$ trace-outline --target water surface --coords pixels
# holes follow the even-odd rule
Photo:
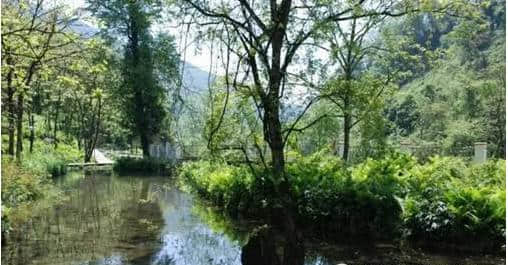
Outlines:
[[[151,177],[87,176],[76,172],[57,180],[57,184],[64,192],[64,200],[52,203],[50,207],[36,207],[31,221],[18,228],[17,233],[13,233],[2,248],[2,264],[21,264],[124,265],[241,265],[241,246],[245,244],[246,232],[237,227],[233,230],[230,222],[210,209],[199,205],[191,196],[178,190],[169,178]],[[504,264],[504,259],[495,257],[463,257],[455,255],[424,255],[414,256],[387,249],[362,251],[350,247],[328,246],[322,245],[308,251],[305,265],[325,265],[343,262],[349,264]]]

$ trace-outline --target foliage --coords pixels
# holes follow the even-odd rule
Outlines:
[[[121,157],[117,159],[116,158],[113,168],[117,172],[124,174],[135,173],[158,174],[164,173],[167,164],[163,162],[156,159],[148,158],[137,158]]]
[[[180,85],[178,69],[179,65],[179,57],[176,51],[174,40],[170,35],[161,34],[153,37],[150,26],[159,17],[159,13],[162,7],[160,1],[123,1],[115,0],[103,1],[89,0],[88,9],[102,22],[101,29],[105,38],[115,37],[126,42],[122,43],[122,50],[123,56],[118,64],[121,74],[121,84],[115,90],[117,106],[123,112],[122,125],[131,131],[132,135],[139,136],[144,156],[149,156],[149,145],[154,138],[158,136],[168,137],[168,133],[163,131],[169,129],[168,106],[168,94]],[[178,99],[178,94],[173,96]],[[110,46],[115,47],[115,43]]]
[[[467,165],[462,159],[447,157],[434,157],[428,163],[420,164],[412,157],[404,154],[392,153],[381,159],[368,159],[364,162],[352,167],[347,167],[341,159],[322,152],[313,155],[299,158],[287,165],[287,172],[291,189],[291,197],[297,206],[297,221],[312,231],[314,235],[334,240],[350,237],[355,239],[368,238],[381,238],[392,239],[401,236],[410,240],[439,240],[443,242],[456,243],[469,237],[477,240],[479,245],[491,250],[499,246],[504,235],[505,192],[504,187],[505,180],[504,161],[492,161],[479,165]],[[185,188],[234,215],[243,213],[253,218],[270,209],[275,209],[278,201],[273,187],[267,176],[255,178],[252,172],[246,166],[233,166],[221,162],[201,161],[184,164],[180,170],[180,180]]]
[[[24,169],[44,175],[48,174],[54,177],[60,176],[66,174],[66,168],[68,163],[82,161],[83,154],[78,149],[73,146],[62,143],[55,149],[52,145],[41,141],[35,143],[34,151],[32,153],[28,153],[24,155],[21,165]]]
[[[490,250],[494,249],[504,242],[505,230],[505,190],[504,185],[505,181],[504,160],[490,161],[481,165],[467,167],[460,159],[433,157],[428,164],[415,166],[410,173],[408,193],[404,203],[404,219],[407,237],[413,240],[421,240],[426,241],[433,240],[444,241],[459,244],[470,242],[472,238],[481,246],[485,249]]]
[[[386,107],[387,118],[395,125],[391,128],[391,134],[415,139],[419,141],[433,141],[438,148],[439,153],[449,155],[471,157],[473,143],[477,141],[488,141],[489,151],[494,157],[504,158],[504,143],[505,133],[505,110],[501,106],[505,106],[505,30],[503,25],[499,23],[499,16],[504,17],[504,11],[497,9],[505,4],[500,1],[490,1],[476,8],[469,18],[457,18],[427,13],[418,14],[404,19],[393,24],[384,25],[385,30],[393,32],[384,37],[387,44],[393,38],[404,39],[408,42],[399,48],[407,51],[410,55],[420,57],[429,54],[428,58],[420,60],[424,68],[418,69],[409,69],[410,75],[402,81],[400,91],[391,99],[392,103]],[[395,64],[401,61],[396,58],[388,60]],[[407,64],[401,64],[403,68]]]
[[[2,239],[12,229],[15,224],[22,222],[30,216],[30,205],[35,201],[45,197],[54,196],[50,194],[57,192],[50,183],[45,171],[34,170],[34,168],[26,168],[17,164],[10,158],[3,157],[2,160],[1,174],[2,178],[1,192],[2,204]]]
[[[231,213],[235,213],[248,210],[255,203],[253,210],[260,207],[259,201],[253,201],[253,184],[254,178],[247,168],[230,166],[223,163],[212,163],[208,161],[200,161],[196,162],[186,163],[181,167],[179,175],[182,180],[184,185],[202,197],[225,209]]]

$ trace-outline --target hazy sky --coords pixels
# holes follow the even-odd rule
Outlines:
[[[210,70],[211,61],[210,58],[210,50],[206,47],[201,47],[201,53],[196,55],[196,49],[195,45],[189,45],[186,50],[182,49],[184,48],[183,33],[179,29],[164,27],[161,25],[154,25],[155,29],[162,31],[167,31],[174,36],[176,40],[176,44],[181,55],[183,60],[185,54],[185,61],[207,72]],[[62,2],[64,2],[68,5],[73,8],[82,8],[86,6],[86,0],[66,0]],[[187,43],[191,43],[190,38]]]

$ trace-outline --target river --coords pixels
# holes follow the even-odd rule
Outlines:
[[[245,244],[247,232],[240,226],[235,226],[226,218],[196,201],[190,195],[179,190],[171,179],[159,177],[142,177],[86,176],[79,172],[75,172],[54,181],[63,192],[62,199],[33,209],[33,218],[17,229],[2,246],[2,264],[27,264],[53,265],[60,264],[83,265],[215,265],[223,264],[241,265],[241,246]],[[328,265],[341,263],[352,264],[505,264],[502,257],[461,257],[450,255],[404,253],[390,249],[361,250],[351,246],[345,247],[314,244],[306,254],[306,265]]]

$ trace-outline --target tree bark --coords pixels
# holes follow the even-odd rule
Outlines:
[[[283,139],[282,135],[281,126],[279,118],[279,109],[278,104],[267,103],[265,107],[265,126],[265,138],[266,138],[271,150],[272,166],[272,170],[275,177],[282,178],[283,176],[285,163]],[[274,99],[270,99],[267,101],[275,101]]]
[[[14,101],[14,88],[12,82],[14,71],[13,69],[10,69],[6,77],[7,81],[7,101],[6,103],[7,107],[8,129],[8,154],[12,156],[14,155],[14,147],[15,127],[14,123],[15,117],[14,108],[15,110]],[[8,58],[6,59],[7,65],[10,65],[12,59]]]
[[[141,144],[143,155],[143,157],[150,157],[149,147],[150,143],[148,135],[145,133],[141,133],[140,140],[141,140]]]
[[[56,149],[58,145],[57,137],[58,121],[60,109],[61,95],[61,91],[59,94],[58,100],[56,103],[55,110],[54,123],[53,134],[54,144],[54,148]]]
[[[19,160],[21,159],[21,155],[23,146],[22,140],[23,142],[23,127],[22,129],[23,113],[24,95],[22,91],[18,94],[17,111],[17,118],[16,122],[17,126],[17,130],[16,149],[16,159]]]
[[[33,146],[35,138],[35,132],[34,134],[35,128],[35,123],[34,116],[31,112],[29,115],[29,119],[30,137],[30,141],[29,150],[31,154],[33,151]]]
[[[351,123],[351,115],[350,108],[349,95],[345,95],[344,106],[344,126],[343,130],[344,136],[343,140],[344,140],[343,152],[342,156],[343,160],[347,162],[349,158],[350,139]]]

